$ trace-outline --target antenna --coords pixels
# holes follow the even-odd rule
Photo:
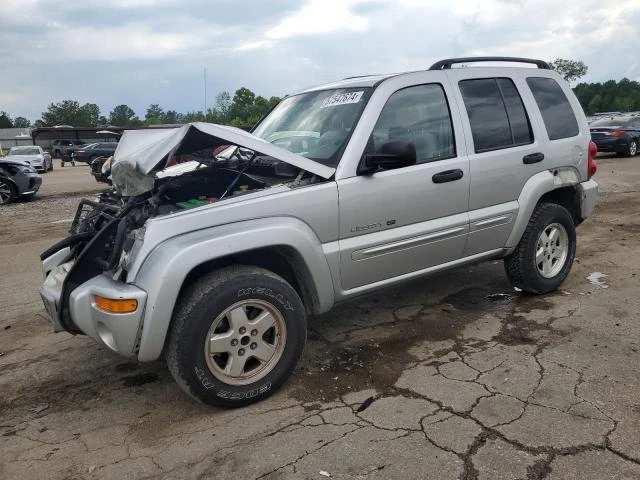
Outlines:
[[[204,115],[204,119],[206,122],[207,108],[207,81],[206,66],[204,69]]]

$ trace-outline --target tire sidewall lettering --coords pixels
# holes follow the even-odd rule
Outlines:
[[[217,390],[215,393],[217,397],[233,400],[239,400],[253,398],[263,394],[271,389],[272,385],[272,381],[268,381],[260,385],[255,386],[245,391],[236,391],[234,392],[226,390]],[[206,371],[196,366],[194,369],[196,376],[202,385],[206,390],[210,390],[216,387],[209,377]]]
[[[293,305],[280,293],[274,292],[271,288],[265,287],[249,287],[247,288],[242,288],[237,291],[237,297],[240,298],[253,295],[261,295],[267,297],[276,301],[281,305],[284,310],[289,311],[294,311],[295,309]]]

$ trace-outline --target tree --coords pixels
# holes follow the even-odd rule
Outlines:
[[[13,123],[9,115],[4,111],[0,111],[0,128],[11,128],[13,127]]]
[[[220,118],[221,123],[226,123],[229,119],[229,111],[232,104],[232,100],[229,93],[227,91],[223,91],[216,96],[216,105],[215,110],[218,114]]]
[[[640,110],[640,82],[630,80],[625,77],[618,82],[614,80],[610,80],[603,83],[580,83],[573,89],[576,95],[586,113],[591,114],[598,112],[623,111],[635,111]]]
[[[95,127],[99,124],[100,110],[98,104],[86,103],[80,107],[79,112],[79,117],[77,121],[75,126],[86,127]]]
[[[176,124],[181,123],[180,120],[180,114],[173,110],[168,110],[163,114],[161,119],[161,123],[168,124]]]
[[[159,104],[150,104],[146,111],[145,122],[147,124],[156,124],[161,123],[164,113],[163,109],[161,108]]]
[[[88,103],[81,106],[79,102],[74,100],[65,100],[56,104],[52,103],[48,106],[47,111],[42,113],[42,122],[45,126],[68,125],[79,127],[94,127],[98,124],[100,112],[99,105]]]
[[[187,123],[201,121],[205,121],[205,116],[202,111],[191,111],[182,115],[182,119],[183,123]]]
[[[575,60],[558,58],[550,62],[551,68],[556,71],[568,82],[576,80],[584,76],[588,72],[588,68],[581,60]]]
[[[130,126],[139,123],[139,120],[132,109],[128,105],[122,104],[117,106],[110,112],[109,119],[109,124],[116,126]]]
[[[13,126],[16,128],[28,128],[31,126],[31,122],[27,119],[24,117],[19,116],[15,118],[13,122]]]
[[[229,117],[234,120],[239,119],[246,123],[249,117],[253,114],[255,98],[255,94],[250,90],[244,87],[242,87],[236,91],[229,109]]]

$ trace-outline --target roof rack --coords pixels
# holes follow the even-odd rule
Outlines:
[[[468,57],[444,59],[433,64],[428,70],[435,70],[450,69],[453,64],[483,62],[489,61],[494,62],[511,62],[535,64],[539,69],[551,69],[550,65],[546,62],[541,60],[515,57]]]

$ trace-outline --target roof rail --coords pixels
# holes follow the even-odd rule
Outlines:
[[[547,62],[540,60],[526,58],[512,57],[468,57],[444,59],[433,64],[428,70],[435,70],[450,69],[453,64],[493,61],[498,62],[506,62],[529,63],[534,64],[541,69],[551,69],[550,65]]]

